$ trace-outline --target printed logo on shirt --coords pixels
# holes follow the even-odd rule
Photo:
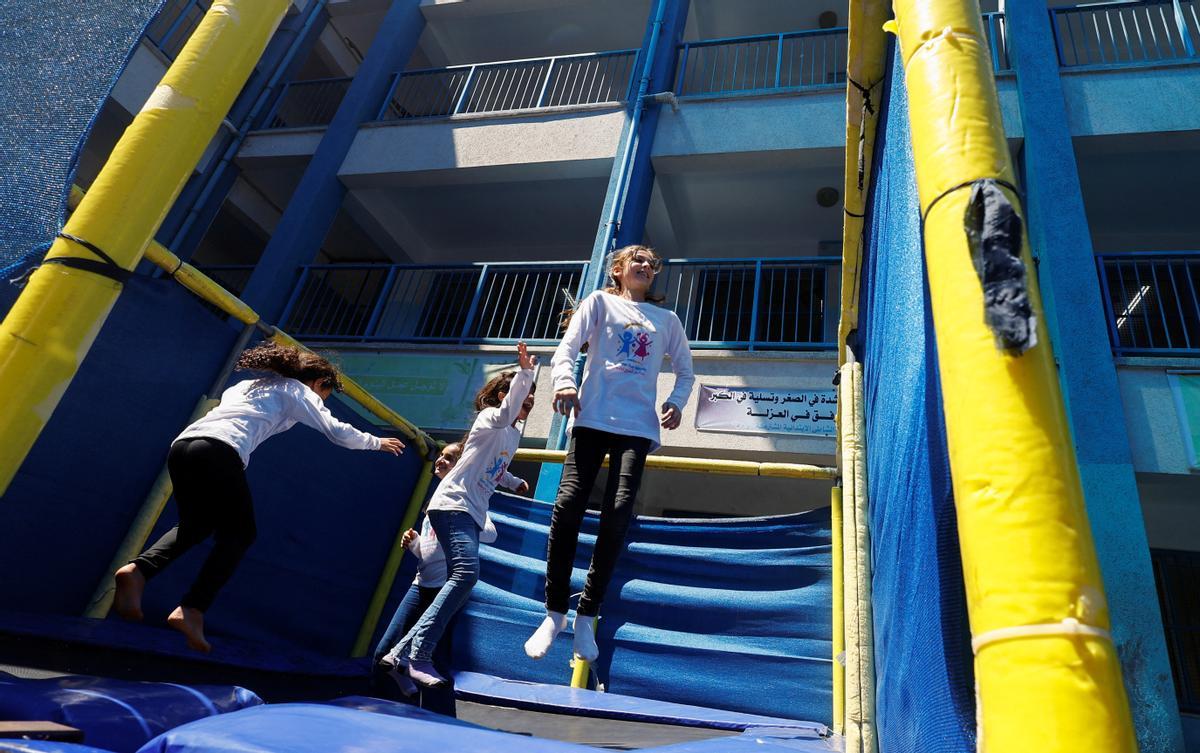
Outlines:
[[[502,452],[485,471],[483,476],[479,481],[480,488],[487,490],[491,490],[495,488],[503,477],[507,469],[510,459],[508,452]]]
[[[629,321],[617,337],[617,349],[613,363],[621,370],[628,373],[641,374],[646,372],[646,368],[643,364],[646,358],[650,356],[654,342],[650,332],[645,330],[642,324]]]

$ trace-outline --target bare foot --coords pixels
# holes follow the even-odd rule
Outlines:
[[[144,576],[133,563],[128,563],[115,572],[115,588],[114,607],[119,616],[126,620],[141,621],[143,617],[141,602],[146,580]]]
[[[182,633],[186,638],[188,646],[194,650],[206,653],[211,652],[211,646],[204,636],[203,625],[204,621],[203,612],[193,608],[179,606],[168,616],[167,621],[168,626]]]

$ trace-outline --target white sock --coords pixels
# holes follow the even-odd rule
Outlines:
[[[592,616],[577,615],[574,622],[574,653],[579,657],[588,662],[593,662],[598,658],[599,650],[595,640],[595,626],[596,618]]]
[[[526,642],[524,646],[525,653],[531,658],[540,659],[545,656],[558,633],[562,631],[567,625],[567,618],[565,614],[554,612],[548,612],[546,617],[534,633]]]

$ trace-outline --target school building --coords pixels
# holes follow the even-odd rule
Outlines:
[[[594,288],[597,268],[612,247],[644,241],[667,260],[656,288],[679,315],[692,343],[698,387],[678,431],[664,434],[662,454],[835,465],[832,413],[821,400],[834,392],[846,151],[859,149],[846,127],[847,0],[297,0],[157,237],[307,345],[337,351],[347,370],[396,410],[441,438],[455,438],[470,422],[469,398],[488,370],[513,361],[514,342],[523,337],[543,357],[538,406],[525,429],[523,447],[554,444],[548,362],[568,300]],[[1200,0],[1137,0],[1108,4],[1034,3],[1007,9],[993,0],[982,7],[1010,149],[1032,207],[1031,234],[1069,402],[1068,410],[1084,473],[1133,472],[1155,573],[1178,696],[1183,712],[1200,714],[1200,446],[1200,399],[1200,213],[1194,209],[1200,149]],[[828,482],[651,472],[641,494],[645,515],[755,517],[828,505]],[[208,5],[204,0],[171,0],[149,30],[101,114],[80,164],[79,182],[85,189]],[[1031,127],[1062,136],[1071,149],[1026,151],[1025,134]]]

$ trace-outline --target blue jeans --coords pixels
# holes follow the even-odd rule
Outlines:
[[[416,624],[401,641],[409,647],[407,654],[411,661],[431,661],[434,651],[450,620],[466,603],[479,576],[479,528],[469,512],[430,510],[428,517],[438,539],[446,554],[448,573],[447,582]]]
[[[373,664],[379,664],[380,660],[390,651],[413,626],[435,599],[440,587],[431,588],[421,587],[414,582],[407,591],[399,604],[373,654]]]

